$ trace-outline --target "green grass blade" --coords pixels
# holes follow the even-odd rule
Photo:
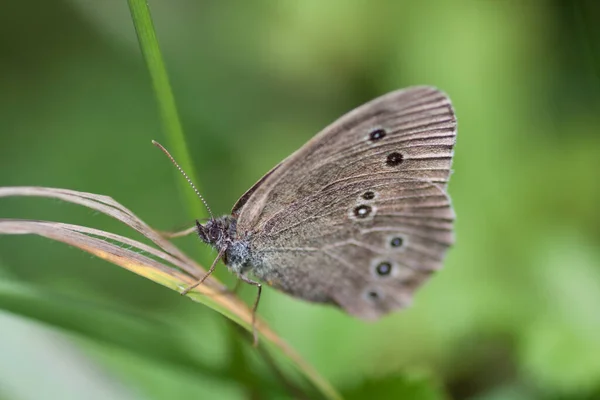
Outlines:
[[[197,187],[200,182],[196,179],[192,161],[187,147],[185,138],[179,117],[174,96],[171,87],[152,21],[150,11],[146,0],[128,0],[130,10],[140,47],[149,71],[157,101],[169,150]],[[188,209],[193,218],[203,218],[208,214],[192,190],[180,180],[184,186],[183,193]]]

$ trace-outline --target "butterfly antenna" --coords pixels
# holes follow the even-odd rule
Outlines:
[[[212,219],[214,219],[214,215],[213,215],[211,210],[206,201],[188,176],[175,160],[171,154],[159,143],[153,140],[152,139],[152,144],[156,146],[166,154],[171,161],[185,178],[196,194],[200,199],[203,203]]]

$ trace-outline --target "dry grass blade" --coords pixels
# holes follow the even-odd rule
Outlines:
[[[87,207],[103,213],[120,221],[144,235],[160,247],[170,254],[184,262],[185,266],[181,268],[194,277],[198,278],[204,275],[205,270],[193,260],[188,257],[175,246],[141,220],[135,214],[125,207],[108,196],[70,190],[66,189],[62,189],[41,187],[0,187],[0,197],[17,196],[30,196],[52,198],[57,199]],[[208,284],[215,284],[212,281]]]
[[[100,195],[69,190],[38,187],[0,187],[0,197],[17,196],[29,196],[53,198],[85,206],[111,216],[138,231],[158,245],[160,249],[155,248],[123,236],[87,227],[56,222],[24,220],[18,219],[0,219],[0,234],[34,234],[74,246],[113,263],[178,292],[194,283],[204,270],[180,250],[132,213],[132,212],[109,197]],[[189,293],[189,297],[214,309],[251,332],[252,328],[252,311],[244,302],[232,293],[223,291],[223,285],[211,276],[203,285],[199,285]],[[340,398],[335,389],[259,318],[256,318],[256,328],[261,337],[279,349],[328,398],[335,399]]]
[[[181,261],[167,253],[122,236],[82,226],[53,222],[10,219],[0,219],[0,234],[34,234],[59,241],[79,248],[165,286],[178,291],[194,282],[194,278],[164,263],[143,254],[143,252],[178,266],[182,265]],[[232,294],[206,285],[201,285],[195,289],[196,294],[191,297],[204,303],[209,302],[209,306],[227,314],[234,314],[238,320],[249,324],[251,320],[251,312],[245,303]],[[262,334],[268,337],[276,335],[261,322]],[[130,247],[125,249],[122,245]]]

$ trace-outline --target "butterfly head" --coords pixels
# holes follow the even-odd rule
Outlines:
[[[201,240],[219,250],[225,249],[223,256],[223,261],[233,272],[238,274],[243,273],[247,266],[250,255],[250,243],[245,239],[241,238],[237,238],[236,229],[236,219],[231,216],[225,216],[215,219],[210,219],[203,225],[198,221],[196,221],[197,231]]]
[[[227,248],[232,241],[235,234],[235,220],[229,216],[225,216],[217,219],[211,218],[203,225],[198,221],[196,221],[197,231],[199,236],[202,241],[218,249]]]
[[[236,240],[236,230],[237,220],[231,216],[225,216],[218,218],[214,218],[211,210],[207,203],[191,180],[167,150],[162,145],[155,141],[151,142],[163,151],[184,177],[205,206],[211,218],[203,225],[196,219],[197,232],[202,241],[217,249],[222,255],[224,263],[235,272],[239,274],[247,263],[250,256],[250,243],[246,240]]]

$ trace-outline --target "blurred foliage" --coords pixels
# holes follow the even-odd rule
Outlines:
[[[237,198],[264,173],[341,114],[378,95],[413,84],[432,84],[451,95],[460,124],[450,192],[457,212],[457,242],[444,268],[417,296],[413,308],[369,325],[330,308],[306,304],[266,288],[259,313],[349,398],[581,400],[600,398],[600,208],[600,10],[594,1],[547,1],[543,2],[454,0],[357,2],[305,0],[301,2],[149,0],[189,146],[204,194],[215,213],[227,213]],[[0,302],[0,331],[0,399],[99,398],[132,399],[294,397],[293,392],[271,367],[268,359],[248,346],[246,339],[214,312],[116,267],[73,249],[40,238],[1,236],[0,241]],[[0,186],[35,185],[66,188],[110,195],[155,227],[170,230],[190,225],[176,171],[149,142],[163,135],[148,74],[137,44],[126,1],[45,0],[7,0],[0,15]],[[0,216],[63,221],[131,235],[120,224],[81,208],[42,199],[2,199]],[[215,254],[191,237],[176,242],[206,265]],[[241,295],[251,301],[253,288],[241,288]],[[224,267],[218,277],[232,283]]]

